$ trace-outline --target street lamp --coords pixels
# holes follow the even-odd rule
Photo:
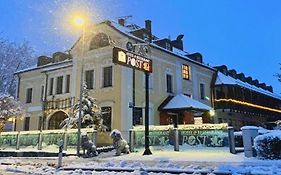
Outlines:
[[[82,26],[82,47],[81,52],[82,50],[81,57],[81,66],[80,83],[80,91],[79,112],[78,121],[77,142],[77,155],[80,156],[81,136],[81,127],[82,111],[82,107],[83,89],[83,79],[84,65],[83,67],[84,61],[84,57],[83,59],[84,53],[84,48],[85,36],[84,38],[85,32],[85,19],[83,17],[79,16],[75,16],[73,19],[74,24],[78,27],[81,28]]]

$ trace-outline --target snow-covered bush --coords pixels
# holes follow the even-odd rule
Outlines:
[[[257,136],[254,140],[254,147],[257,153],[257,157],[261,159],[281,159],[281,131],[272,131],[272,132],[262,135]]]
[[[0,94],[0,132],[2,132],[4,130],[5,124],[8,119],[12,117],[18,117],[25,114],[25,111],[23,107],[20,102],[14,99],[15,98],[9,95],[6,95]]]

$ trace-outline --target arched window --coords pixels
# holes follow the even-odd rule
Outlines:
[[[105,47],[109,45],[109,40],[107,35],[103,33],[99,33],[93,37],[90,43],[89,51],[90,50],[96,49],[98,48]]]
[[[48,129],[61,129],[60,124],[66,117],[67,119],[67,114],[61,111],[59,111],[55,113],[50,117],[48,125]]]

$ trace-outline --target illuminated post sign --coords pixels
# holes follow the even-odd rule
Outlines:
[[[113,50],[113,62],[117,64],[123,65],[128,67],[140,70],[144,72],[147,72],[152,73],[152,60],[137,54],[133,52],[128,51],[117,47],[114,47]]]

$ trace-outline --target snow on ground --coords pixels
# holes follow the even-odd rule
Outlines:
[[[255,158],[245,158],[242,152],[235,155],[229,153],[228,148],[203,148],[205,149],[189,150],[178,152],[170,150],[151,149],[153,155],[142,156],[143,150],[126,155],[114,156],[115,152],[113,151],[105,153],[101,153],[99,156],[90,158],[81,158],[74,156],[63,157],[63,165],[61,170],[56,168],[57,162],[57,158],[14,158],[12,157],[0,159],[0,174],[57,174],[61,175],[70,174],[74,175],[79,174],[139,174],[143,175],[148,174],[169,174],[176,172],[184,174],[194,174],[202,172],[205,172],[209,174],[226,172],[230,174],[251,174],[256,175],[273,174],[277,174],[281,175],[281,160],[259,160]],[[114,172],[109,170],[125,170],[122,172]],[[167,171],[170,173],[158,173],[161,171]],[[69,169],[67,171],[63,171],[62,169]]]

